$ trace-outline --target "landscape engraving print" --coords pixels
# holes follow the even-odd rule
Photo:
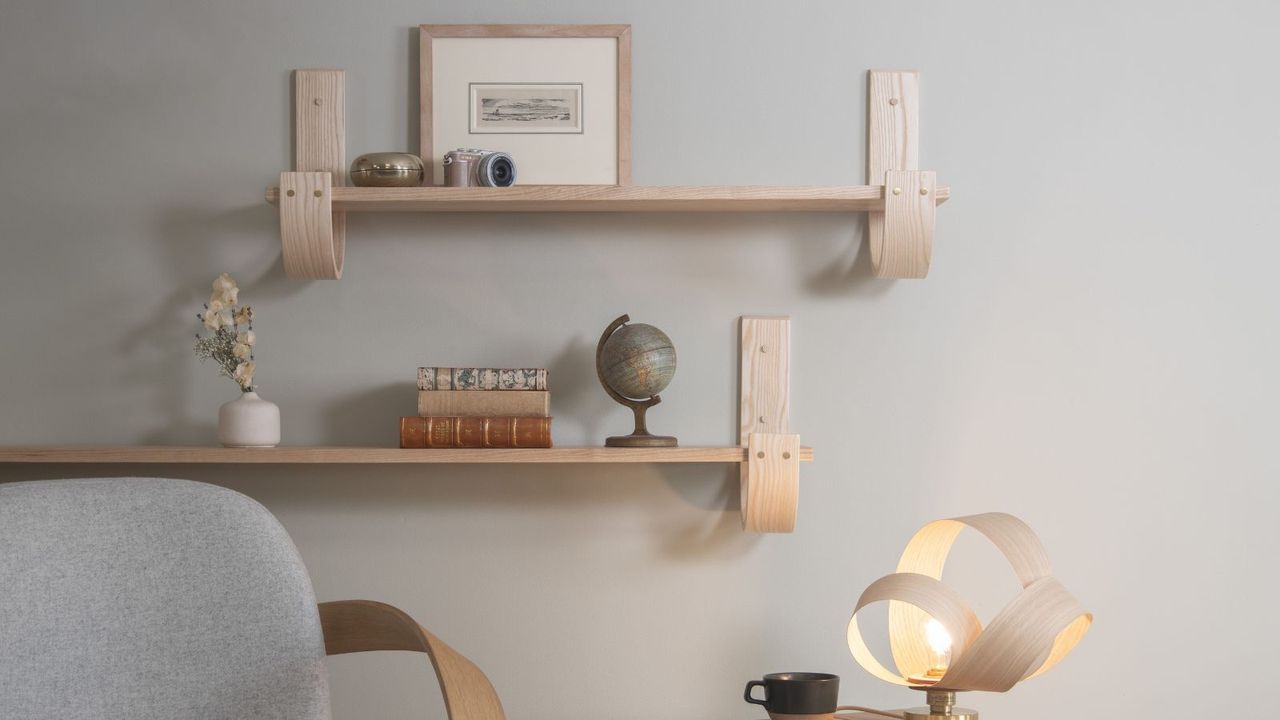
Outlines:
[[[582,115],[582,103],[583,87],[581,83],[536,84],[530,83],[471,83],[470,88],[470,133],[475,134],[493,134],[552,133],[571,134],[583,132]]]

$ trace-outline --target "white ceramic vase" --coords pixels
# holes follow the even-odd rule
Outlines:
[[[263,399],[255,392],[243,392],[238,399],[223,404],[219,410],[218,439],[225,447],[273,447],[279,444],[281,436],[280,411],[277,405]]]

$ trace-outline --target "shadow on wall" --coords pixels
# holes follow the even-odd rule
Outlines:
[[[331,507],[336,499],[345,509],[363,505],[412,511],[413,506],[469,505],[488,510],[537,507],[593,512],[598,505],[660,505],[651,509],[654,542],[662,555],[680,559],[735,556],[748,552],[756,541],[741,531],[739,473],[737,466],[705,465],[499,465],[379,466],[375,474],[357,466],[272,466],[270,481],[230,481],[203,468],[181,468],[183,477],[207,479],[253,496],[269,506],[315,502],[318,512]],[[407,403],[416,390],[410,383],[390,383],[372,390],[346,394],[325,408],[327,445],[395,446],[394,425],[387,420],[416,411]],[[574,417],[585,418],[588,432],[601,437],[600,420],[610,407],[603,393],[593,392],[594,368],[586,341],[576,337],[551,365],[553,376],[579,378],[567,391],[557,390],[558,405],[565,413],[580,406],[594,412],[574,411]],[[673,501],[694,513],[673,513],[668,506]],[[659,481],[669,492],[652,493],[653,482]],[[353,484],[351,475],[358,474],[362,480]]]
[[[407,104],[407,121],[406,126],[408,134],[404,147],[416,148],[415,152],[421,156],[420,135],[420,27],[411,25],[408,29],[409,40],[408,44],[407,79],[408,84],[406,97],[411,99]],[[428,184],[433,181],[434,158],[423,157],[427,170]]]
[[[323,445],[352,446],[395,447],[398,443],[397,417],[416,414],[416,403],[412,400],[415,396],[416,384],[396,382],[369,389],[339,395],[324,407],[324,436],[321,441]]]
[[[865,213],[856,213],[855,226],[849,234],[847,243],[837,247],[837,255],[829,261],[819,260],[815,263],[811,258],[812,254],[798,244],[794,246],[802,264],[818,266],[816,270],[809,273],[806,282],[806,288],[815,295],[827,297],[880,297],[892,289],[893,283],[875,277],[870,257],[868,227]]]
[[[712,483],[708,480],[679,482],[672,478],[666,478],[670,487],[687,501],[707,511],[719,510],[716,522],[707,524],[683,524],[678,527],[666,527],[657,537],[663,555],[674,559],[695,560],[744,556],[760,541],[761,535],[744,532],[742,525],[739,472],[738,467],[729,467],[716,470],[706,466],[700,470],[704,473],[720,472],[723,476],[720,482]]]
[[[624,466],[570,465],[526,466],[439,465],[423,466],[380,466],[375,473],[360,465],[217,466],[213,465],[116,465],[89,469],[81,465],[0,466],[0,482],[85,477],[88,470],[96,477],[162,477],[187,479],[219,485],[255,498],[273,512],[293,519],[303,514],[326,518],[325,524],[305,523],[302,527],[325,527],[313,537],[300,530],[296,539],[324,552],[323,545],[344,546],[350,541],[347,531],[359,534],[369,543],[395,545],[403,536],[405,523],[414,518],[431,525],[440,516],[470,513],[488,523],[505,516],[535,517],[560,530],[579,524],[588,533],[596,523],[641,517],[618,531],[647,536],[655,554],[683,562],[735,558],[749,553],[761,537],[741,531],[737,469],[706,465]],[[655,491],[655,485],[667,488],[670,492]]]
[[[158,217],[152,243],[152,254],[162,265],[157,274],[172,288],[166,296],[156,298],[154,313],[125,332],[118,350],[130,359],[130,370],[124,379],[131,384],[158,389],[154,415],[160,419],[157,429],[141,438],[145,444],[205,444],[214,434],[214,424],[208,416],[193,419],[186,414],[190,390],[191,344],[199,324],[194,314],[207,299],[215,269],[228,266],[227,257],[250,258],[248,266],[265,268],[255,277],[237,277],[244,294],[259,300],[286,297],[305,289],[305,284],[288,281],[284,273],[272,207],[256,205],[219,213],[200,208],[165,209]]]
[[[570,444],[599,444],[609,434],[606,420],[617,407],[601,388],[598,381],[595,363],[596,342],[578,334],[569,340],[548,365],[549,375],[554,391],[551,396],[553,417],[561,417],[555,422],[558,429],[557,437],[568,439]]]
[[[403,532],[399,520],[378,531],[362,523],[361,517],[419,518],[428,524],[436,514],[472,513],[488,522],[508,515],[541,516],[541,521],[563,530],[568,525],[593,526],[607,518],[642,516],[642,522],[628,529],[649,536],[655,554],[682,561],[735,558],[749,553],[760,537],[741,531],[737,468],[700,465],[489,465],[433,465],[429,466],[380,466],[375,473],[362,466],[282,466],[269,469],[270,477],[245,478],[220,473],[212,468],[182,468],[183,477],[216,483],[254,497],[269,508],[331,516],[337,507],[360,532],[398,536]],[[667,488],[668,492],[655,491],[655,486]]]

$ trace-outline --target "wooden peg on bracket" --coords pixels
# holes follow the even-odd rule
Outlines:
[[[739,444],[748,447],[747,457],[740,470],[741,507],[743,527],[748,531],[789,533],[795,529],[798,500],[800,449],[799,436],[788,432],[789,412],[789,344],[790,319],[785,317],[743,316],[741,320],[740,429]]]
[[[280,211],[283,257],[286,274],[293,278],[336,279],[341,277],[345,251],[345,212],[332,212],[331,187],[344,185],[347,171],[345,159],[345,73],[340,70],[294,70],[294,105],[293,103],[295,172],[282,173],[280,188]]]
[[[919,101],[919,73],[914,71],[872,71],[868,73],[868,183],[884,185],[885,211],[868,214],[868,241],[874,273],[877,277],[900,278],[922,278],[927,276],[931,258],[936,206],[936,179],[933,172],[918,171]]]

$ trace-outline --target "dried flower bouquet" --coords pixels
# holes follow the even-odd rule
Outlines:
[[[201,361],[212,360],[218,365],[220,374],[230,378],[238,384],[242,392],[254,391],[253,379],[256,368],[253,351],[256,338],[252,325],[254,314],[250,306],[237,304],[239,288],[230,275],[224,272],[215,279],[212,285],[213,291],[209,302],[204,305],[204,313],[196,313],[205,328],[213,333],[207,336],[197,333],[194,348],[196,355]]]

